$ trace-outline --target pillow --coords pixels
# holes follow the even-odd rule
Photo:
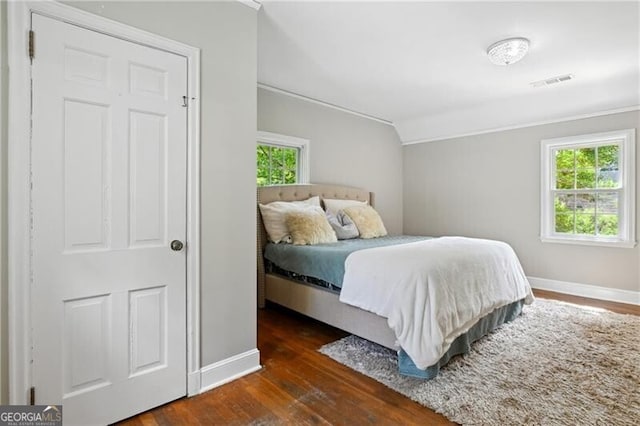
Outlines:
[[[270,241],[276,243],[284,242],[291,243],[291,237],[285,222],[285,217],[287,213],[306,209],[313,207],[320,207],[320,201],[318,195],[302,201],[293,201],[291,202],[277,201],[266,204],[259,204],[262,219]]]
[[[371,206],[365,205],[366,206],[348,207],[343,211],[349,216],[356,225],[360,234],[360,238],[366,239],[379,237],[387,235],[386,229],[379,215]]]
[[[332,243],[337,242],[336,235],[326,218],[323,210],[319,207],[314,207],[303,210],[293,211],[286,214],[286,224],[291,234],[294,245],[311,245],[325,243]]]
[[[328,211],[337,216],[338,212],[348,207],[357,206],[363,206],[368,205],[367,201],[348,200],[336,199],[323,199],[325,210]]]
[[[327,210],[326,215],[327,219],[337,236],[338,240],[343,240],[356,238],[359,236],[359,232],[356,226],[350,218],[343,211],[339,211],[337,216],[328,211]]]

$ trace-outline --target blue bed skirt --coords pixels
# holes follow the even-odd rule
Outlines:
[[[495,310],[491,313],[485,316],[466,333],[461,335],[454,340],[450,348],[437,363],[424,370],[418,369],[405,351],[401,349],[398,353],[398,360],[399,372],[404,375],[425,379],[431,379],[437,376],[441,367],[447,364],[452,357],[469,352],[472,343],[485,336],[498,327],[503,324],[511,321],[521,314],[524,300],[522,300],[504,306]]]

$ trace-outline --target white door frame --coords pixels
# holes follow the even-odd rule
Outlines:
[[[200,392],[200,203],[200,101],[200,49],[184,44],[99,16],[53,1],[8,1],[8,52],[9,73],[8,207],[8,259],[9,395],[11,404],[27,404],[29,391],[32,382],[31,371],[31,346],[32,342],[30,293],[32,284],[31,245],[31,202],[30,197],[31,175],[31,67],[28,55],[28,32],[31,27],[31,15],[35,13],[115,37],[183,56],[187,59],[188,92],[189,104],[187,122],[187,250],[186,254],[187,270],[186,285],[187,311],[187,375],[185,379],[189,397]],[[35,57],[37,58],[37,33],[35,38]]]

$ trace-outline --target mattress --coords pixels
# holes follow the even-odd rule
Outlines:
[[[302,246],[289,244],[267,244],[264,253],[265,259],[272,264],[272,271],[301,282],[300,276],[321,281],[330,285],[328,288],[341,289],[345,270],[345,261],[350,254],[356,251],[372,248],[409,243],[428,239],[432,237],[400,235],[402,236],[388,236],[371,239],[363,239],[341,240],[335,243]],[[317,286],[319,282],[309,282]]]

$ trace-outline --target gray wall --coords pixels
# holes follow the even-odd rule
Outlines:
[[[8,290],[7,281],[7,259],[6,252],[7,242],[5,237],[7,233],[7,198],[6,194],[7,182],[7,112],[8,74],[7,69],[6,2],[0,2],[0,404],[8,404],[8,315],[7,294]]]
[[[505,240],[514,247],[528,276],[628,290],[640,291],[640,247],[629,249],[543,243],[539,240],[540,219],[540,140],[551,138],[640,127],[640,113],[636,111],[592,118],[407,146],[403,148],[404,160],[404,231],[408,234],[441,235],[461,235]],[[640,190],[640,166],[636,165],[638,182],[635,190]],[[640,225],[640,209],[636,209],[638,217],[636,224]],[[640,148],[636,154],[640,159]]]
[[[375,207],[380,214],[390,234],[402,234],[402,148],[397,134],[392,126],[303,100],[264,89],[258,89],[258,130],[310,139],[310,182],[315,183],[333,183],[363,188],[375,192]]]
[[[255,264],[255,146],[256,129],[257,15],[255,10],[234,1],[230,2],[69,2],[70,5],[197,47],[201,48],[201,111],[202,115],[201,150],[201,239],[202,243],[201,292],[201,362],[204,366],[240,353],[256,348],[256,281]],[[3,280],[0,320],[4,340],[7,310],[5,301],[6,287]],[[0,20],[0,34],[4,34],[6,27],[6,17]],[[0,352],[1,363],[6,362],[6,344]],[[2,168],[0,189],[6,186],[5,172]],[[6,390],[6,374],[2,370],[2,389]],[[1,100],[6,102],[6,91],[2,90]],[[6,401],[6,391],[2,394],[2,402]],[[6,143],[3,143],[1,153],[5,152]],[[6,204],[6,197],[2,196],[2,205]],[[5,265],[4,250],[1,261]],[[3,266],[2,277],[6,274]]]

